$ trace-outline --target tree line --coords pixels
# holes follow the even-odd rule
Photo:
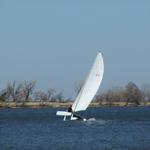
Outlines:
[[[134,82],[130,82],[124,87],[119,87],[119,88],[117,87],[109,89],[106,91],[98,95],[97,96],[95,100],[95,101],[100,103],[101,104],[102,102],[106,102],[111,105],[114,102],[125,102],[127,106],[130,103],[137,104],[135,105],[140,105],[141,103],[145,103],[150,102],[150,85],[148,84],[143,84],[140,89]]]
[[[36,83],[36,81],[26,81],[22,82],[14,81],[7,84],[5,89],[2,89],[0,92],[0,101],[7,102],[27,102],[31,101],[44,102],[48,101],[55,102],[62,102],[64,100],[63,93],[61,92],[57,92],[54,88],[50,88],[46,91],[35,91]]]
[[[36,91],[35,89],[36,85],[36,81],[26,81],[22,82],[15,81],[8,83],[5,88],[0,90],[0,101],[7,102],[27,102],[31,101],[44,102],[64,102],[71,101],[66,99],[65,99],[62,92],[57,92],[54,88],[50,88],[46,91]],[[126,102],[126,104],[131,103],[138,105],[142,103],[145,103],[150,102],[150,85],[148,84],[143,84],[140,89],[134,82],[130,82],[124,87],[117,87],[109,89],[106,91],[99,94],[95,97],[94,101],[99,103],[100,105],[102,102],[106,102],[106,103],[111,105],[114,102]],[[78,83],[80,84],[75,84],[75,93],[76,91],[77,95],[82,87],[82,83]]]

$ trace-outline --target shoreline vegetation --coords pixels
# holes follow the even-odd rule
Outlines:
[[[0,102],[0,109],[3,108],[67,108],[72,105],[72,102]],[[128,104],[125,102],[113,102],[110,104],[106,102],[102,102],[101,104],[97,102],[92,102],[89,107],[113,107],[111,106],[125,107],[136,106],[134,107],[145,106],[150,106],[150,102],[144,103],[140,103],[142,104],[137,105],[134,103],[128,103]]]
[[[14,81],[8,83],[5,88],[1,89],[0,90],[0,108],[39,108],[50,107],[54,108],[59,107],[64,107],[66,108],[72,105],[73,101],[72,99],[64,97],[63,92],[60,92],[53,88],[49,88],[47,91],[36,90],[36,81],[27,81],[17,82],[19,81]],[[97,94],[90,105],[90,107],[118,106],[122,107],[127,106],[150,106],[150,84],[144,84],[140,87],[135,84],[134,82],[129,82],[128,84],[123,87],[114,87]],[[76,94],[77,96],[82,88],[83,84],[83,83],[77,83],[74,88]]]

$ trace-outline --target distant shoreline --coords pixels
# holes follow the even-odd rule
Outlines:
[[[44,107],[53,108],[66,108],[72,105],[72,102],[0,102],[0,108],[46,108]],[[109,106],[107,107],[114,106],[118,106],[122,107],[129,106],[150,106],[150,102],[148,103],[143,103],[139,105],[137,105],[133,103],[128,103],[128,104],[125,102],[111,102],[111,104],[107,102],[102,102],[101,104],[96,102],[94,102],[90,104],[90,107],[100,107]]]

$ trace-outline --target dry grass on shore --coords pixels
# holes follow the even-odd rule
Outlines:
[[[63,107],[68,107],[72,105],[72,102],[0,102],[0,108],[35,108],[50,107],[54,108]],[[121,106],[119,107],[128,106],[136,106],[136,105],[132,103],[126,104],[126,102],[112,102],[111,104],[106,102],[102,102],[101,104],[94,102],[93,101],[90,105],[90,107],[94,107],[109,106]],[[150,102],[148,103],[143,104],[145,103],[143,103],[140,105],[138,106],[150,106]]]

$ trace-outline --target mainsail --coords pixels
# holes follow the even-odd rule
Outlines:
[[[89,105],[97,92],[102,80],[104,71],[104,65],[103,58],[101,53],[98,53],[98,54],[93,65],[87,78],[76,99],[72,106],[72,111],[74,112],[86,110]]]

